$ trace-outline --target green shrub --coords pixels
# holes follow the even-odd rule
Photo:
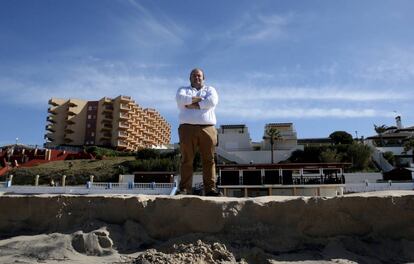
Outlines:
[[[127,161],[122,164],[123,167],[127,168],[128,173],[132,173],[135,171],[178,171],[179,166],[179,162],[178,158],[171,159],[165,158],[161,158],[163,159],[143,159],[131,161]]]

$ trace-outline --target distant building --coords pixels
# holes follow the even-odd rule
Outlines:
[[[221,125],[218,131],[218,144],[216,151],[219,158],[219,163],[235,163],[239,164],[260,163],[271,163],[270,143],[268,138],[260,142],[252,142],[250,136],[248,129],[245,124],[233,124],[231,125]],[[297,145],[297,136],[292,123],[270,123],[265,126],[265,130],[269,127],[274,127],[279,130],[281,137],[280,139],[275,141],[274,148],[274,159],[275,163],[288,159],[293,151],[297,149],[303,149],[303,147]]]
[[[404,150],[404,143],[410,139],[414,138],[414,126],[407,127],[403,127],[400,116],[395,117],[396,125],[387,127],[385,132],[372,136],[366,138],[364,143],[371,146],[381,153],[392,152],[398,165],[406,164],[410,165],[412,161],[413,157],[412,149],[406,153]]]
[[[270,123],[265,125],[264,134],[263,139],[264,137],[264,139],[262,147],[263,150],[269,150],[271,149],[270,140],[266,134],[266,131],[271,128],[277,129],[279,132],[281,137],[280,140],[276,140],[275,142],[274,149],[279,150],[289,150],[293,148],[296,148],[298,144],[297,139],[297,134],[293,127],[293,123]]]
[[[49,105],[48,112],[45,138],[47,141],[44,147],[71,146],[94,145],[114,148],[120,150],[133,151],[141,148],[154,147],[158,147],[162,145],[169,144],[171,136],[171,129],[169,123],[154,109],[149,108],[143,109],[138,105],[128,96],[119,96],[113,99],[105,97],[97,101],[88,101],[76,99],[61,99],[53,98],[49,100]]]
[[[236,124],[234,125],[221,125],[218,131],[219,146],[227,151],[248,151],[252,150],[252,145],[249,132],[247,127],[243,124]]]

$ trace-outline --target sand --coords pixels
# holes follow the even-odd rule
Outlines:
[[[283,197],[277,196],[246,199],[230,198],[212,198],[192,196],[138,196],[124,195],[102,196],[41,195],[33,196],[0,194],[0,263],[282,263],[405,263],[414,261],[414,191],[389,191],[349,195],[334,198],[308,197]]]

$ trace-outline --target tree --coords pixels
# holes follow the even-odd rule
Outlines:
[[[370,161],[371,159],[371,155],[372,151],[370,147],[366,145],[360,144],[351,144],[348,149],[347,152],[348,159],[353,163],[352,169],[356,171],[362,171],[367,169]]]
[[[332,133],[329,136],[333,141],[335,145],[340,144],[351,144],[353,141],[352,135],[344,131],[336,131]]]
[[[383,138],[383,134],[387,129],[388,127],[385,125],[378,126],[374,124],[374,128],[376,132],[379,136],[380,137],[381,147],[385,146],[384,145]]]
[[[274,161],[274,158],[273,147],[276,141],[282,138],[282,137],[279,130],[275,128],[271,127],[270,127],[266,130],[265,137],[262,138],[264,139],[268,139],[270,140],[271,150],[271,162],[273,165]]]
[[[414,138],[410,138],[409,140],[404,143],[404,153],[406,154],[411,150],[413,151],[412,156],[413,164],[414,162]]]
[[[292,152],[290,157],[289,157],[288,161],[294,163],[302,163],[306,162],[305,159],[305,151],[303,150],[298,149]]]
[[[334,149],[326,149],[326,150],[321,152],[319,156],[320,161],[323,162],[331,163],[334,162],[338,162],[338,154],[336,150]]]

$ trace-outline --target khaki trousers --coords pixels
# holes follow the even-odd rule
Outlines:
[[[211,125],[201,125],[181,124],[178,129],[179,135],[181,155],[181,175],[180,190],[185,190],[191,193],[192,188],[193,166],[193,162],[197,149],[199,150],[201,156],[203,169],[203,178],[204,190],[206,193],[215,189],[216,181],[215,163],[214,159],[215,147],[217,143],[217,134],[215,126]]]

